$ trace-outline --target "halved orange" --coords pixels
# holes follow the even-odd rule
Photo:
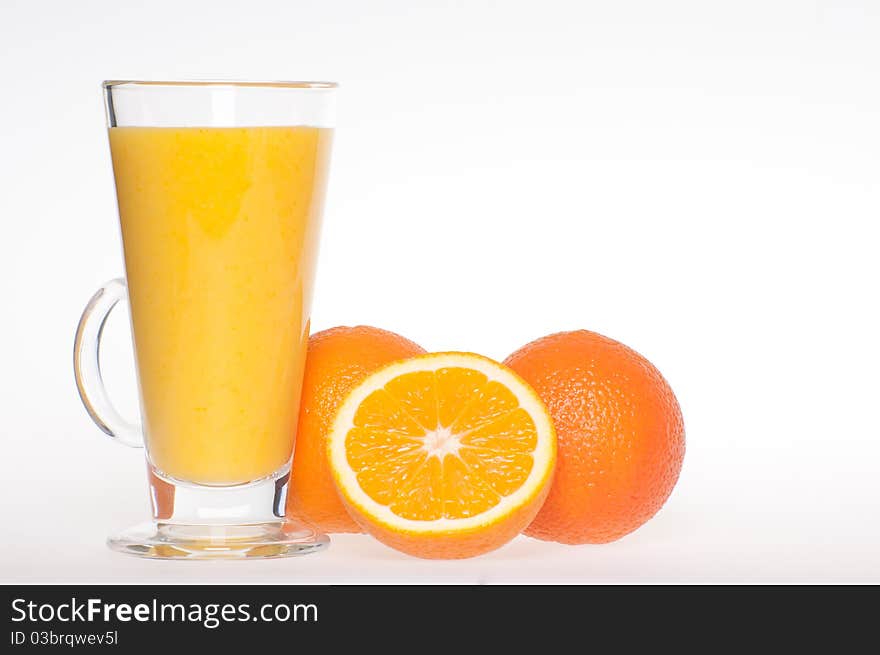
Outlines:
[[[556,460],[556,435],[546,407],[528,384],[506,366],[472,353],[440,353],[419,356],[387,365],[365,378],[342,402],[328,437],[328,454],[334,482],[349,513],[368,532],[388,546],[416,556],[430,558],[462,558],[478,555],[502,546],[524,529],[536,515],[548,492]]]

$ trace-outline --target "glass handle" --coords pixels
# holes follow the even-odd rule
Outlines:
[[[118,278],[108,282],[94,294],[84,310],[78,325],[74,346],[74,372],[79,395],[89,415],[101,430],[124,445],[132,447],[143,447],[142,428],[125,420],[112,405],[103,382],[99,358],[101,337],[105,323],[111,311],[127,294],[126,285],[123,279]]]

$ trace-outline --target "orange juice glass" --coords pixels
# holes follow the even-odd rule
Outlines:
[[[327,537],[284,514],[309,329],[309,314],[332,135],[335,84],[304,82],[125,82],[104,83],[110,145],[120,218],[126,277],[104,285],[88,304],[79,325],[75,347],[75,376],[84,405],[100,428],[126,445],[145,446],[154,520],[110,537],[109,547],[127,553],[160,558],[232,558],[277,557],[312,552],[327,545]],[[98,353],[101,330],[112,307],[128,297],[141,401],[141,425],[130,425],[114,410],[101,381]]]

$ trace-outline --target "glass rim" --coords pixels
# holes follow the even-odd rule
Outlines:
[[[244,88],[274,88],[300,90],[330,90],[338,88],[338,83],[326,81],[261,81],[239,80],[104,80],[101,87],[108,90],[120,87],[179,87],[200,88],[221,87]]]

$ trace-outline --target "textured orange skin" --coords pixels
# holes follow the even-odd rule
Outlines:
[[[613,542],[641,526],[661,508],[678,480],[685,451],[685,432],[680,407],[668,383],[651,363],[627,346],[596,333],[582,330],[553,334],[529,343],[508,357],[504,363],[529,382],[547,406],[557,432],[557,465],[552,488],[541,510],[525,533],[534,538],[570,544]]]
[[[357,509],[345,501],[351,515],[355,517],[363,529],[382,543],[401,552],[425,559],[464,559],[484,554],[497,549],[506,544],[523,531],[533,520],[540,509],[551,487],[549,480],[532,500],[491,527],[428,537],[416,534],[390,530],[363,517]]]
[[[287,515],[304,518],[326,533],[362,532],[349,515],[340,500],[332,479],[326,452],[326,440],[335,414],[348,392],[370,373],[387,363],[425,353],[423,348],[395,333],[368,326],[347,327],[341,326],[316,333],[309,338],[291,477],[286,509]]]

